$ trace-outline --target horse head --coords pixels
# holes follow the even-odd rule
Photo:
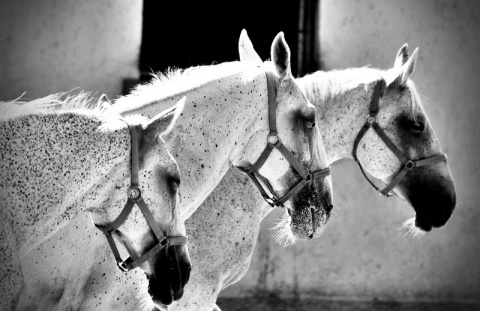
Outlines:
[[[276,128],[272,130],[272,121],[269,117],[269,125],[268,144],[272,150],[268,155],[268,159],[259,154],[258,149],[254,152],[246,151],[246,157],[249,163],[254,163],[255,170],[251,169],[249,176],[255,174],[254,181],[260,189],[264,189],[268,196],[276,198],[272,202],[268,202],[273,206],[285,206],[290,217],[285,217],[284,230],[287,240],[306,239],[321,235],[325,224],[328,220],[333,206],[331,193],[332,189],[326,157],[318,127],[315,122],[316,114],[316,109],[308,100],[297,84],[291,73],[290,58],[290,51],[282,33],[278,33],[271,46],[271,63],[263,64],[272,68],[276,99],[275,105],[276,109],[275,116]],[[254,49],[245,31],[241,33],[239,44],[240,57],[242,61],[251,61],[261,65],[260,58]],[[253,140],[256,145],[265,146],[265,131],[258,131]],[[262,161],[262,165],[256,164]],[[287,151],[283,153],[282,148]]]
[[[127,203],[120,214],[116,208],[93,214],[95,224],[106,234],[120,270],[126,271],[139,267],[145,272],[149,283],[148,292],[156,306],[165,306],[182,297],[184,287],[188,281],[191,267],[186,241],[186,231],[179,204],[178,188],[180,183],[180,172],[176,162],[168,150],[161,136],[166,135],[173,127],[175,121],[183,110],[184,100],[167,111],[145,123],[140,122],[140,126],[132,126],[137,117],[126,117],[125,120],[129,125],[132,136],[131,179]],[[125,260],[121,260],[118,250],[113,242],[112,235],[116,237],[129,253],[130,257]],[[139,132],[134,135],[134,127]]]
[[[411,205],[416,213],[415,226],[425,231],[429,231],[434,227],[438,228],[446,224],[456,205],[456,196],[454,182],[450,169],[431,124],[423,108],[419,95],[413,82],[409,79],[414,71],[418,49],[409,57],[406,43],[398,52],[393,68],[387,71],[384,77],[385,88],[379,102],[378,113],[375,118],[378,125],[388,138],[386,140],[378,134],[378,130],[366,132],[360,143],[363,146],[358,148],[358,159],[369,173],[388,184],[386,192],[392,191]]]

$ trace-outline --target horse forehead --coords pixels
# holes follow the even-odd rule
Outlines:
[[[292,105],[296,107],[306,107],[310,103],[305,94],[297,83],[293,80],[286,82],[279,82],[278,92],[277,96],[279,97],[278,100],[282,103]],[[313,108],[315,106],[311,105]]]
[[[386,93],[380,103],[380,113],[383,110],[392,114],[397,114],[406,113],[411,114],[418,108],[409,89],[407,88],[400,89],[396,87],[393,87]]]
[[[172,155],[168,149],[166,144],[162,138],[158,137],[156,145],[152,151],[147,152],[149,159],[144,158],[142,165],[145,169],[145,161],[152,163],[153,160],[156,165],[157,169],[159,168],[163,171],[170,175],[176,176],[180,176],[180,170],[178,165],[175,159]],[[150,170],[149,166],[147,165],[146,169]]]

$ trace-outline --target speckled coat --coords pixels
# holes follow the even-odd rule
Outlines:
[[[133,125],[138,123],[146,128],[142,133],[147,137],[151,130],[160,135],[172,121],[171,117],[151,125],[143,118],[127,118],[125,122],[116,114],[101,114],[99,110],[91,111],[85,110],[54,112],[38,109],[23,109],[18,107],[11,118],[5,114],[0,122],[0,199],[2,203],[0,213],[0,310],[10,310],[18,298],[18,293],[24,281],[20,259],[83,211],[91,211],[97,224],[108,224],[119,214],[126,200],[126,190],[130,184],[130,156],[131,144],[130,131],[126,121]],[[166,187],[166,182],[158,183],[158,173],[179,176],[178,166],[165,147],[163,140],[159,138],[156,143],[141,144],[141,156],[139,178],[145,200],[152,209],[155,219],[163,220],[163,228],[170,232],[177,222],[182,226],[173,230],[184,232],[184,225],[173,211],[177,200]],[[125,227],[126,236],[143,237],[149,229],[141,213],[133,211]],[[142,252],[142,242],[132,238],[133,247],[132,252]],[[4,109],[8,105],[17,105],[13,103],[2,103]],[[98,231],[90,226],[89,230]],[[62,250],[56,249],[53,254]]]
[[[182,173],[181,200],[187,210],[186,216],[190,216],[199,205],[214,188],[232,164],[242,166],[253,163],[264,149],[268,131],[267,87],[265,69],[255,64],[239,63],[229,63],[205,68],[191,69],[184,74],[183,80],[175,79],[173,85],[156,81],[144,88],[140,88],[132,95],[118,101],[113,107],[124,114],[141,114],[150,117],[173,104],[181,97],[187,95],[186,107],[173,132],[165,138],[173,156],[177,159]],[[132,299],[132,293],[122,283],[128,282],[138,284],[145,281],[135,275],[121,276],[116,271],[106,274],[101,272],[105,267],[87,265],[86,269],[95,269],[88,276],[80,275],[73,281],[77,286],[73,291],[64,267],[52,267],[62,280],[60,284],[45,284],[42,280],[45,271],[31,270],[36,280],[21,294],[26,306],[45,304],[51,309],[68,306],[81,309],[109,309],[118,308],[135,309],[142,305],[143,299]],[[279,52],[275,54],[273,68],[277,93],[277,124],[282,141],[310,171],[325,168],[326,158],[319,141],[309,144],[310,133],[306,135],[306,112],[314,109],[301,92],[290,73],[288,48],[285,48],[283,37],[278,36],[275,44],[282,45]],[[286,191],[296,179],[289,174],[290,166],[276,150],[260,173],[272,179],[273,187],[280,193]],[[258,190],[249,188],[248,194],[239,189],[238,201],[256,196]],[[298,217],[307,232],[312,233],[312,221],[308,218]],[[331,190],[327,179],[324,188],[320,189],[326,199]],[[214,213],[212,220],[219,218],[223,208],[230,209],[230,202]],[[37,295],[40,289],[62,294],[45,296]],[[103,262],[105,253],[97,250],[96,254],[97,262]],[[73,262],[66,253],[63,257],[66,266]],[[240,246],[249,245],[249,241],[238,237]],[[43,246],[36,253],[49,257]],[[217,247],[230,240],[228,233]],[[323,208],[318,208],[319,220],[323,218]],[[228,194],[237,193],[237,188],[230,188]],[[62,232],[62,239],[71,235],[67,232]],[[242,222],[235,221],[234,226],[243,226]],[[39,267],[36,262],[28,261],[32,266]],[[198,269],[193,262],[193,271]],[[248,208],[258,209],[257,205]],[[97,296],[96,292],[106,293]],[[204,260],[211,258],[210,253]],[[113,283],[113,279],[122,281]],[[193,85],[189,90],[187,85]],[[321,226],[321,220],[316,225]]]
[[[200,207],[186,222],[189,237],[191,258],[195,268],[192,272],[190,281],[183,298],[170,307],[171,310],[217,310],[216,299],[221,290],[241,279],[248,270],[260,228],[260,221],[271,211],[246,176],[232,168]],[[387,75],[387,71],[372,69],[353,69],[330,72],[319,72],[298,80],[299,84],[308,90],[309,98],[317,108],[317,122],[321,129],[329,163],[342,159],[351,157],[354,138],[365,121],[373,91],[373,82],[381,76]],[[92,269],[88,281],[96,280],[95,286],[88,286],[87,282],[78,285],[82,288],[81,297],[73,295],[70,285],[75,276],[70,275],[68,269],[55,267],[48,270],[32,269],[29,274],[36,277],[31,287],[31,297],[35,297],[34,285],[43,290],[50,289],[52,294],[48,296],[51,303],[71,299],[100,302],[100,300],[86,298],[100,288],[105,290],[105,298],[99,308],[111,306],[128,309],[139,308],[141,299],[126,286],[118,287],[113,290],[111,284],[115,281],[134,283],[141,287],[142,278],[137,275],[122,275],[103,262],[107,248],[96,242],[96,248],[88,253],[97,259],[95,267],[86,266],[82,269]],[[402,127],[397,118],[400,114],[413,118],[412,107],[421,110],[420,101],[413,105],[410,89],[391,88],[381,104],[382,109],[379,118],[389,137],[411,156],[428,156],[442,152],[427,118],[426,131],[422,137],[412,136],[409,129]],[[370,133],[361,144],[361,158],[367,171],[377,177],[382,177],[386,169],[391,174],[399,168],[399,161],[392,156],[379,139]],[[257,278],[251,290],[267,288],[276,263],[268,248],[259,250],[263,265]],[[56,236],[37,252],[43,260],[48,261],[49,256],[44,251],[65,239],[72,240],[75,234],[64,233]],[[83,222],[77,221],[79,228],[74,232],[87,239],[92,240],[81,227]],[[436,170],[444,172],[447,180],[449,173],[448,165],[441,164]],[[75,251],[89,249],[86,245],[78,244]],[[62,281],[53,285],[51,274]],[[71,261],[66,267],[75,267],[75,262]],[[66,261],[70,258],[67,254],[61,258]],[[29,257],[33,268],[35,258]]]

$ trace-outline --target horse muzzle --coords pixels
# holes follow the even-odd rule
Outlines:
[[[292,232],[296,239],[306,240],[318,237],[322,235],[324,228],[330,217],[333,206],[331,192],[331,187],[323,176],[318,178],[313,178],[308,186],[304,187],[299,193],[292,198],[292,208],[288,210],[291,217],[291,223],[290,225]]]
[[[153,302],[159,307],[164,307],[179,299],[183,296],[184,288],[190,278],[191,264],[188,252],[186,245],[169,245],[162,250],[160,256],[153,261],[151,267],[152,273],[146,275],[149,282],[148,288],[148,292],[151,297]]]
[[[440,174],[429,168],[421,168],[416,172],[412,172],[399,186],[400,190],[416,212],[416,218],[415,225],[420,229],[427,232],[434,228],[438,228],[444,226],[450,218],[456,206],[456,195],[454,183],[452,178],[448,178],[448,175]]]

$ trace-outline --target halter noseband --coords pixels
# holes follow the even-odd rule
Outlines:
[[[392,191],[412,169],[419,167],[447,161],[447,155],[443,154],[424,159],[412,160],[407,157],[388,137],[380,127],[376,120],[379,109],[379,101],[383,94],[386,88],[386,83],[384,79],[380,79],[376,83],[371,103],[370,102],[369,114],[364,125],[356,136],[354,143],[352,154],[362,173],[369,183],[382,195],[388,197],[392,196],[394,194]],[[386,145],[395,155],[399,159],[402,164],[400,170],[389,184],[382,190],[373,183],[364,170],[357,156],[357,149],[361,139],[370,128],[374,128],[373,129]]]
[[[121,271],[126,272],[138,267],[156,254],[166,246],[175,245],[186,245],[188,238],[183,236],[166,237],[163,233],[160,227],[156,222],[153,217],[141,195],[138,183],[139,159],[138,146],[138,142],[141,129],[140,125],[130,125],[125,121],[130,129],[131,137],[131,184],[127,193],[128,199],[120,215],[110,224],[105,226],[95,224],[95,226],[105,234],[118,266]],[[126,220],[135,205],[136,203],[144,215],[158,242],[158,243],[140,257],[133,261],[130,257],[122,261],[120,255],[111,233],[117,230]]]
[[[267,145],[255,163],[248,169],[237,167],[237,168],[248,175],[252,180],[260,192],[265,201],[272,207],[280,206],[282,207],[285,202],[298,193],[302,188],[311,183],[315,175],[322,177],[330,176],[330,167],[312,172],[308,173],[302,165],[284,145],[282,144],[278,135],[276,123],[276,92],[273,74],[267,70],[266,72],[268,95],[268,104],[269,108],[268,112],[269,118],[269,133],[267,139]],[[285,158],[294,169],[302,178],[285,194],[278,199],[274,192],[273,188],[266,179],[260,176],[266,184],[273,196],[269,196],[263,187],[255,174],[265,163],[273,149],[276,148]]]

